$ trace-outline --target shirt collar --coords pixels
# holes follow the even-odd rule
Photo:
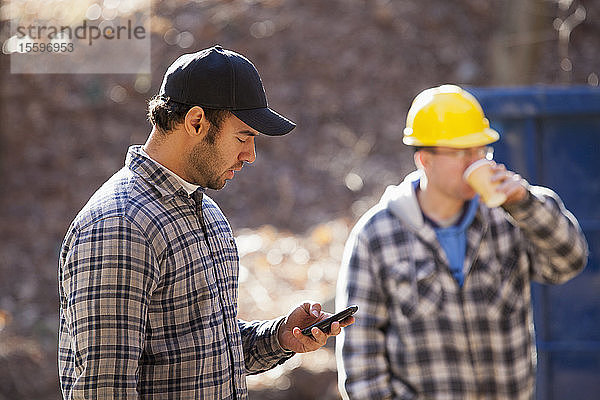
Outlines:
[[[195,185],[186,181],[170,170],[151,158],[146,152],[144,152],[141,145],[134,145],[129,148],[125,164],[129,168],[151,184],[160,192],[162,196],[167,196],[174,195],[176,192],[184,190],[185,194],[189,195],[198,189],[205,191],[201,186]]]
[[[144,151],[143,147],[140,147],[140,153],[144,156],[148,158],[162,168],[181,185],[189,196],[193,193],[198,189],[202,187],[201,186],[193,184],[185,180],[169,169],[155,160]]]

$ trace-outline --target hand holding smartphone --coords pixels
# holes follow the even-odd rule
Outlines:
[[[313,327],[318,327],[322,332],[329,333],[331,325],[334,321],[340,322],[356,313],[358,310],[358,305],[351,305],[344,310],[337,313],[324,320],[318,322],[306,328],[302,329],[302,334],[308,336],[312,336],[311,331]]]

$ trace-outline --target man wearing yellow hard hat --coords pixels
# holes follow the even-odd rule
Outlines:
[[[415,149],[414,160],[418,170],[406,176],[402,184],[388,187],[380,201],[360,219],[348,239],[338,282],[337,307],[356,303],[362,313],[353,328],[342,333],[337,342],[340,391],[345,399],[533,399],[536,362],[530,286],[531,281],[553,284],[565,282],[581,271],[587,262],[587,244],[576,219],[563,205],[556,193],[546,188],[531,186],[518,175],[493,162],[491,144],[499,140],[499,134],[491,128],[477,100],[466,91],[454,84],[424,90],[414,100],[408,114],[403,142]]]

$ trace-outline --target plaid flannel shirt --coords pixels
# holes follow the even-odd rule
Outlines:
[[[59,352],[59,372],[62,392],[65,399],[243,399],[248,396],[244,373],[257,373],[270,369],[291,356],[278,344],[277,331],[283,319],[246,322],[237,319],[238,254],[230,226],[217,205],[205,195],[202,201],[202,213],[206,229],[204,233],[194,202],[177,181],[156,163],[142,155],[139,146],[132,146],[129,150],[125,166],[97,191],[71,224],[61,249],[59,265],[60,323]]]
[[[554,284],[564,282],[578,273],[587,262],[587,244],[575,218],[566,210],[555,193],[545,188],[531,187],[528,199],[513,207],[489,209],[482,204],[468,230],[464,287],[460,287],[450,272],[447,259],[437,240],[432,226],[422,221],[420,226],[412,226],[399,216],[391,201],[382,201],[358,221],[348,240],[338,283],[338,308],[348,304],[359,304],[360,310],[357,322],[338,337],[337,346],[340,389],[345,399],[504,399],[508,400],[531,399],[534,391],[535,353],[530,286],[531,280]],[[406,195],[398,201],[413,204],[410,218],[421,214],[409,177],[396,189]]]

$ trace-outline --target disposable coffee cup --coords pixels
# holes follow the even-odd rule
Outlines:
[[[481,197],[484,203],[490,208],[497,207],[504,203],[506,200],[506,195],[503,193],[496,190],[499,184],[499,183],[492,182],[492,162],[486,159],[481,159],[470,165],[465,171],[463,177],[467,182]]]

